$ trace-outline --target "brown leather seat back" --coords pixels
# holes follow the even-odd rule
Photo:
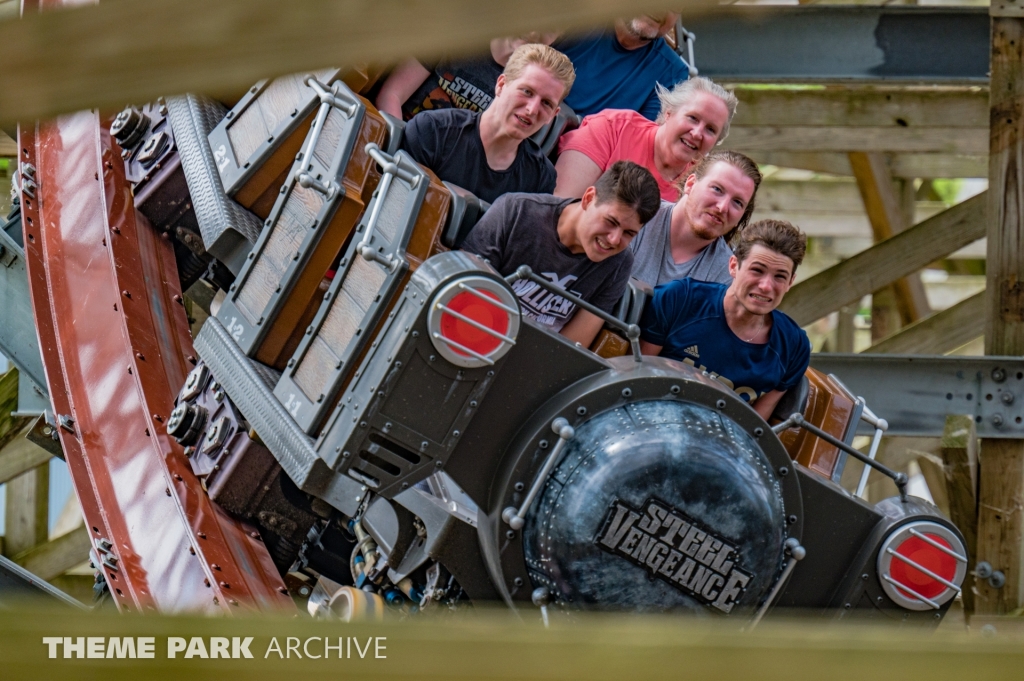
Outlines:
[[[809,367],[805,375],[808,381],[807,400],[802,414],[806,420],[842,441],[851,440],[860,412],[860,407],[855,396],[833,376],[824,374]],[[803,429],[791,428],[780,434],[780,439],[793,459],[807,468],[827,478],[837,481],[846,457],[845,453]]]
[[[388,313],[397,294],[408,280],[409,274],[430,256],[445,249],[440,240],[447,220],[451,200],[449,192],[431,173],[418,165],[403,151],[393,157],[376,152],[385,169],[377,192],[370,203],[341,261],[339,269],[312,322],[274,390],[275,395],[300,426],[310,434],[316,431]]]
[[[304,142],[299,160],[294,163],[256,245],[217,315],[247,355],[282,370],[301,340],[304,328],[310,323],[327,289],[324,277],[350,237],[379,180],[379,171],[364,149],[368,143],[384,144],[387,126],[372,105],[338,82],[334,87],[336,104],[322,104],[317,113],[318,120]]]

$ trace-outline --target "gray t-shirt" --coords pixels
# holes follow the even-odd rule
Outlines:
[[[611,312],[622,296],[629,280],[634,256],[627,249],[600,262],[593,262],[584,254],[573,254],[560,241],[557,231],[558,220],[564,208],[577,199],[564,199],[545,194],[507,193],[497,200],[474,227],[462,245],[463,249],[485,258],[503,276],[511,275],[520,265],[528,265],[537,274],[550,280],[604,311]],[[557,332],[565,325],[575,312],[574,304],[528,280],[519,280],[511,287],[518,297],[524,314]]]
[[[630,247],[634,256],[632,275],[652,286],[656,286],[678,279],[688,277],[701,281],[729,284],[733,281],[729,271],[729,260],[733,252],[721,237],[712,242],[695,257],[683,263],[673,262],[670,245],[670,230],[672,211],[676,204],[662,200],[661,207],[654,217],[646,223],[632,242]]]

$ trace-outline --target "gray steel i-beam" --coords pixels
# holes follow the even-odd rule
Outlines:
[[[990,29],[988,7],[801,6],[797,7],[766,7],[732,6],[687,20],[686,28],[695,34],[694,55],[700,74],[717,80],[736,82],[785,82],[804,83],[820,81],[891,82],[945,84],[984,84],[988,82]]]
[[[21,235],[21,219],[17,218],[7,223],[0,217],[0,321],[0,351],[19,371],[19,387],[18,414],[26,415],[42,413],[49,405],[49,397],[45,388],[46,382],[39,347],[31,302],[29,294],[23,246],[15,239]]]
[[[1001,439],[1024,438],[1024,358],[989,356],[984,357],[816,353],[811,356],[811,366],[822,372],[836,375],[854,395],[863,397],[873,412],[888,422],[890,435],[929,437],[942,437],[947,415],[968,414],[974,418],[978,437]],[[872,429],[862,423],[859,434],[869,435]]]

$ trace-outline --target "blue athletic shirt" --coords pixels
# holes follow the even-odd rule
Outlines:
[[[772,312],[772,325],[767,344],[748,343],[736,336],[727,324],[723,303],[727,285],[684,278],[656,287],[652,298],[646,305],[641,321],[641,339],[662,347],[661,356],[677,360],[707,371],[749,402],[773,390],[787,390],[798,385],[808,366],[811,348],[807,335],[791,318],[777,310]]]
[[[660,112],[660,102],[655,91],[656,82],[670,89],[679,82],[687,80],[689,73],[688,64],[661,38],[634,50],[626,50],[618,42],[613,32],[600,32],[575,40],[556,43],[554,47],[570,58],[576,71],[576,80],[565,102],[580,118],[608,109],[627,109],[637,111],[650,120],[655,120]]]

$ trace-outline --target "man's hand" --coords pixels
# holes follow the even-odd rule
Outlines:
[[[585,348],[589,348],[605,323],[601,318],[583,309],[577,309],[576,313],[562,329],[560,333],[570,341],[579,344]]]

